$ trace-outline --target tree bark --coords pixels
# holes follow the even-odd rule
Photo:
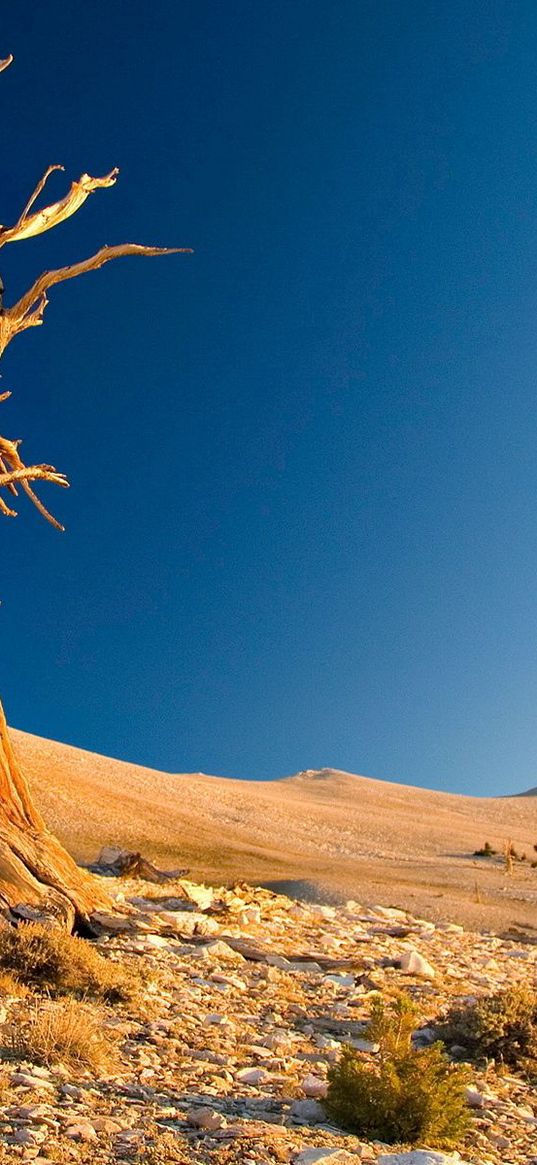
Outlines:
[[[3,709],[0,702],[0,910],[7,916],[31,916],[33,911],[53,917],[70,929],[87,925],[93,912],[97,910],[110,908],[110,900],[90,874],[79,868],[58,840],[47,828],[32,798],[28,782],[14,755]]]

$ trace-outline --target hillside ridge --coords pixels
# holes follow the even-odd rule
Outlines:
[[[13,745],[30,781],[45,821],[80,862],[92,863],[103,845],[116,844],[140,852],[160,866],[189,868],[195,878],[216,882],[240,880],[280,887],[296,896],[317,895],[327,902],[349,898],[385,901],[428,917],[465,922],[475,928],[503,928],[515,921],[534,925],[537,909],[537,872],[524,863],[506,880],[501,854],[508,837],[519,853],[532,854],[537,838],[537,798],[481,798],[422,789],[326,769],[306,771],[277,781],[248,781],[191,773],[167,774],[13,730]],[[487,840],[498,853],[494,861],[482,862],[473,855]]]

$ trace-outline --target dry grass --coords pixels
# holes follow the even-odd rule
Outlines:
[[[102,1159],[96,1157],[95,1145],[78,1142],[75,1144],[71,1142],[67,1143],[60,1141],[47,1139],[46,1152],[46,1160],[57,1165],[94,1165]],[[12,1156],[3,1158],[0,1151],[0,1163],[3,1165],[4,1160],[13,1165]],[[110,1161],[111,1157],[106,1159]]]
[[[4,1000],[7,998],[22,998],[28,995],[28,988],[19,980],[14,977],[11,973],[0,968],[0,1000]]]
[[[188,1165],[193,1160],[187,1141],[179,1134],[161,1130],[156,1126],[152,1125],[146,1130],[147,1141],[138,1159],[142,1165]]]
[[[6,1046],[15,1057],[47,1066],[52,1066],[61,1063],[72,1069],[81,1068],[90,1069],[96,1072],[113,1068],[117,1063],[117,1039],[103,1025],[103,1016],[92,1008],[76,999],[48,1000],[33,1000],[20,1005],[5,1033]]]
[[[136,995],[137,983],[134,975],[103,957],[90,942],[68,934],[65,930],[44,926],[38,923],[28,923],[17,928],[5,927],[0,932],[0,973],[23,986],[44,990],[52,994],[70,994],[80,997],[91,996],[111,1003],[131,999]]]

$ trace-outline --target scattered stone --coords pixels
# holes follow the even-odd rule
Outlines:
[[[344,1149],[323,1147],[319,1148],[308,1148],[299,1153],[299,1155],[293,1158],[293,1165],[345,1165],[349,1165],[357,1159]]]
[[[435,978],[436,972],[429,962],[420,954],[415,950],[407,951],[402,955],[400,965],[404,974],[412,975],[420,978],[431,979]]]
[[[99,947],[106,959],[142,970],[142,1000],[102,1006],[102,1021],[118,1038],[119,1063],[112,1073],[0,1062],[0,1089],[6,1087],[0,1137],[10,1159],[46,1165],[57,1149],[74,1165],[88,1150],[97,1165],[109,1160],[132,1161],[162,1135],[176,1140],[184,1159],[221,1165],[352,1165],[463,1165],[462,1156],[475,1165],[530,1165],[534,1159],[537,1122],[534,1093],[525,1078],[475,1066],[467,1098],[474,1115],[468,1148],[460,1156],[431,1150],[397,1150],[381,1143],[361,1141],[331,1124],[323,1105],[329,1068],[340,1057],[343,1044],[351,1044],[372,1068],[379,1047],[366,1034],[374,994],[393,991],[402,973],[409,975],[409,989],[418,1009],[415,1046],[426,1046],[435,1040],[435,1021],[454,999],[467,1002],[503,987],[533,984],[536,960],[520,956],[521,936],[474,935],[452,924],[433,924],[389,907],[312,906],[242,884],[234,889],[199,887],[182,879],[169,885],[164,894],[139,879],[122,879],[120,885],[107,876],[105,885],[117,904],[119,914],[101,915]],[[6,1023],[24,1002],[2,996]],[[415,948],[403,940],[412,933]]]
[[[321,1099],[325,1097],[327,1093],[327,1081],[311,1074],[302,1081],[302,1088],[307,1098]]]
[[[310,1124],[317,1124],[322,1123],[327,1119],[326,1114],[322,1106],[317,1100],[308,1098],[294,1101],[291,1107],[290,1113],[291,1117],[299,1123]]]
[[[265,1082],[268,1078],[268,1074],[264,1069],[252,1068],[245,1068],[240,1070],[236,1074],[236,1078],[239,1082],[250,1085],[255,1086]]]
[[[225,1128],[227,1123],[225,1118],[219,1111],[207,1106],[196,1109],[189,1110],[187,1116],[190,1123],[196,1127],[208,1131],[212,1131]]]
[[[97,1140],[97,1133],[94,1126],[87,1121],[81,1121],[75,1124],[69,1125],[65,1131],[65,1135],[72,1139],[87,1142]]]
[[[377,1158],[377,1165],[468,1165],[468,1162],[463,1161],[458,1153],[454,1155],[430,1150],[416,1150],[408,1152],[384,1154]]]

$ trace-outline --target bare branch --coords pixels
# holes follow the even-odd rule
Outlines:
[[[35,493],[31,487],[28,479],[21,481],[21,486],[29,499],[41,515],[54,527],[60,532],[65,532],[65,528],[50,512]],[[69,486],[69,482],[65,479],[63,482],[57,481],[55,483],[65,486]],[[45,480],[52,480],[52,478],[48,478]]]
[[[18,496],[17,488],[13,482],[9,482],[7,486],[8,491],[14,496]],[[0,457],[0,470],[3,474],[7,474],[8,470],[6,465],[2,457]]]
[[[63,531],[64,527],[53,517],[34,492],[29,483],[38,480],[47,481],[62,487],[68,487],[69,483],[63,474],[57,472],[53,466],[45,464],[26,466],[18,453],[19,442],[0,437],[0,489],[7,489],[12,495],[17,496],[16,483],[19,483],[31,501],[42,515],[57,529]],[[6,516],[16,517],[16,511],[12,510],[0,495],[0,512]]]
[[[26,218],[32,206],[39,196],[43,189],[50,175],[54,172],[59,170],[64,171],[65,167],[60,164],[52,164],[47,169],[45,173],[37,185],[25,207],[18,221],[17,226],[20,226]]]
[[[128,243],[112,246],[105,246],[92,256],[78,263],[49,272],[44,272],[16,304],[0,313],[0,356],[15,335],[29,327],[38,326],[42,323],[44,310],[48,302],[46,294],[47,290],[54,285],[99,268],[107,262],[117,258],[130,255],[155,256],[179,253],[192,253],[191,248],[169,248],[151,247]]]
[[[64,168],[55,164],[48,169],[33,193],[17,224],[11,228],[0,228],[0,247],[8,243],[38,235],[58,225],[78,211],[91,193],[98,189],[110,187],[115,183],[119,170],[115,168],[102,178],[94,178],[87,174],[82,174],[79,180],[72,183],[70,189],[63,199],[27,217],[29,210],[44,187],[49,175],[55,170]]]
[[[42,274],[16,304],[7,309],[3,308],[0,294],[0,356],[15,335],[28,328],[41,325],[48,302],[47,291],[56,284],[99,268],[112,259],[130,255],[152,256],[180,253],[192,253],[191,248],[163,248],[127,243],[114,246],[105,246],[89,258],[68,266]],[[60,164],[50,165],[35,188],[15,225],[9,229],[0,225],[0,248],[8,243],[35,236],[55,227],[78,211],[92,192],[114,185],[119,172],[116,168],[99,179],[83,173],[62,199],[40,210],[30,213],[52,173],[64,169]],[[19,456],[18,447],[20,443],[0,437],[0,515],[16,516],[16,512],[7,505],[1,493],[3,489],[16,497],[18,484],[42,515],[58,529],[64,529],[49,512],[35,493],[30,482],[45,480],[66,488],[69,484],[66,478],[52,466],[44,464],[26,466]],[[12,55],[0,61],[0,72],[6,69],[14,60]],[[11,394],[7,392],[0,394],[0,402],[6,400]],[[3,285],[0,279],[0,292],[3,293]]]

